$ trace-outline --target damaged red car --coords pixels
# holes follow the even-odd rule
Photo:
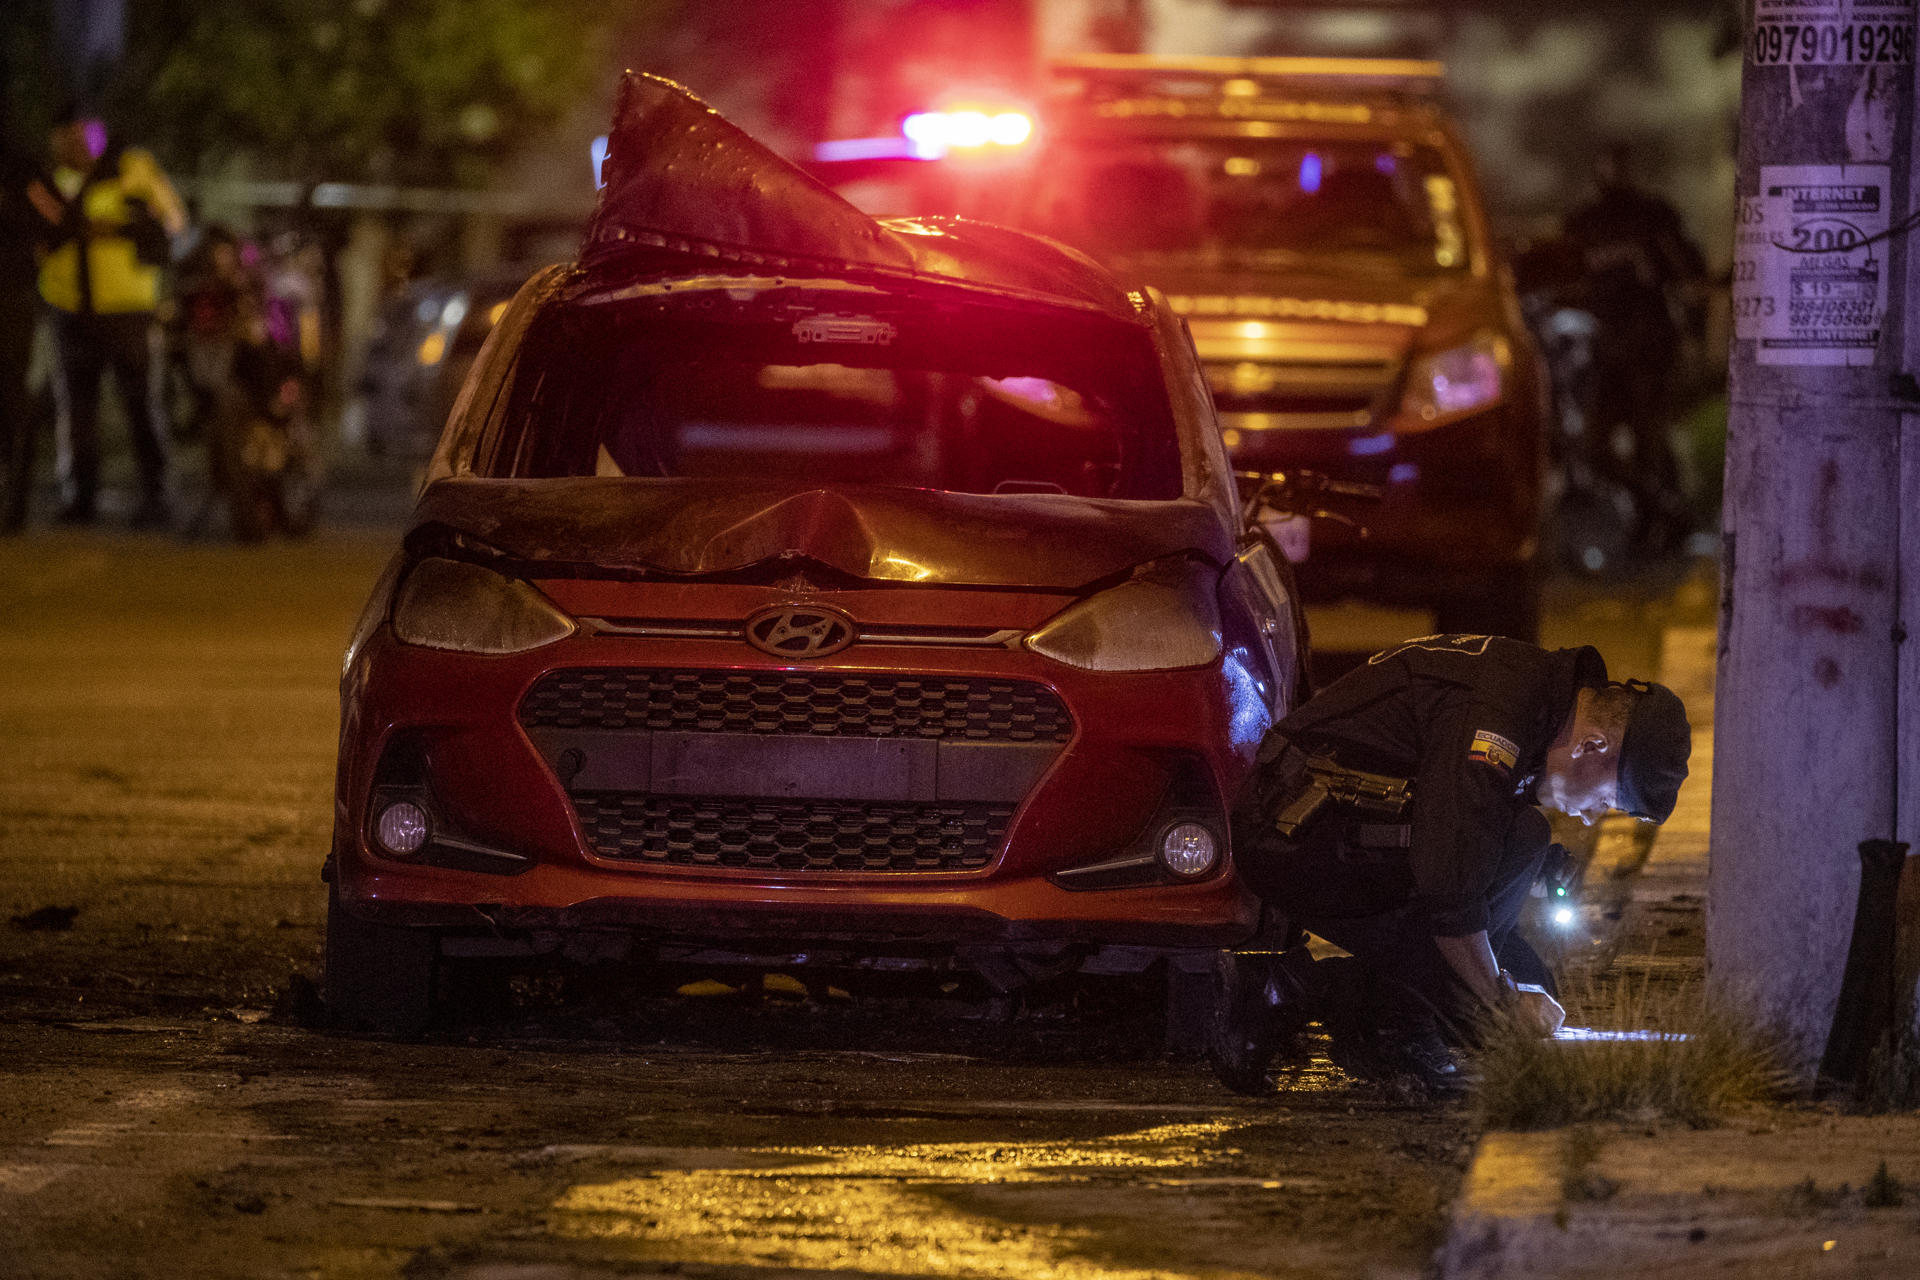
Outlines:
[[[1159,294],[1123,288],[1088,258],[1039,238],[978,223],[868,219],[665,81],[631,75],[623,88],[602,198],[579,261],[535,276],[498,323],[450,416],[403,545],[374,591],[345,656],[324,986],[333,1014],[351,1026],[417,1030],[475,961],[549,955],[670,961],[691,956],[969,967],[1004,989],[1032,971],[1134,972],[1206,957],[1255,930],[1257,905],[1232,874],[1224,815],[1261,735],[1300,690],[1303,633],[1285,562],[1245,514],[1190,339]]]

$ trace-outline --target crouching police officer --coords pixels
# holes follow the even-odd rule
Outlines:
[[[1222,1081],[1240,1092],[1259,1093],[1274,1087],[1267,1065],[1310,1019],[1329,1031],[1335,1064],[1364,1077],[1407,1080],[1443,1093],[1458,1079],[1451,1046],[1461,1043],[1484,1009],[1498,1010],[1547,1036],[1560,1028],[1564,1011],[1544,986],[1516,981],[1495,957],[1534,956],[1513,930],[1550,847],[1550,826],[1537,805],[1593,822],[1612,807],[1658,823],[1669,817],[1686,774],[1691,734],[1680,699],[1658,684],[1610,682],[1602,659],[1591,646],[1553,651],[1497,636],[1447,635],[1413,639],[1370,658],[1287,716],[1268,736],[1232,816],[1234,858],[1241,877],[1290,925],[1331,941],[1354,958],[1313,961],[1300,946],[1276,958],[1230,957],[1210,1056]]]

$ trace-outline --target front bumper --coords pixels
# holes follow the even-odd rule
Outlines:
[[[553,764],[566,746],[521,723],[526,695],[549,673],[579,667],[743,671],[796,669],[741,659],[742,646],[707,640],[643,641],[583,634],[528,654],[494,657],[433,651],[401,645],[384,629],[366,644],[346,682],[332,871],[342,909],[383,922],[476,931],[624,929],[663,941],[844,941],[881,948],[1048,942],[1183,948],[1227,945],[1248,936],[1258,907],[1228,868],[1196,882],[1099,889],[1067,889],[1049,877],[1138,846],[1172,808],[1208,811],[1225,850],[1224,802],[1247,771],[1256,739],[1219,668],[1121,675],[1073,671],[1021,650],[864,652],[862,665],[832,670],[1027,681],[1049,687],[1072,714],[1073,734],[1019,799],[985,865],[963,870],[838,870],[633,860],[587,831],[579,789],[570,793]],[[385,856],[370,840],[370,805],[393,781],[378,774],[397,740],[416,744],[437,819],[465,844],[510,855],[493,864],[433,865]],[[1204,779],[1199,801],[1180,779]]]

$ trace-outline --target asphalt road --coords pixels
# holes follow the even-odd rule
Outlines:
[[[974,991],[855,984],[796,991],[731,972],[715,995],[692,996],[642,974],[591,995],[527,983],[428,1044],[400,1044],[331,1034],[312,1016],[325,898],[316,874],[328,834],[339,651],[393,534],[331,532],[310,543],[249,548],[106,532],[38,533],[0,543],[0,1069],[0,1277],[165,1276],[487,1277],[546,1280],[575,1276],[1378,1277],[1420,1274],[1467,1156],[1468,1116],[1394,1104],[1318,1063],[1272,1100],[1247,1101],[1221,1091],[1200,1064],[1166,1055],[1151,992],[1063,987],[1015,1013]],[[1621,670],[1649,670],[1662,622],[1712,609],[1698,586],[1659,581],[1622,589],[1556,589],[1548,641],[1596,640]],[[1339,609],[1314,618],[1321,644],[1362,648],[1422,629],[1424,619]]]

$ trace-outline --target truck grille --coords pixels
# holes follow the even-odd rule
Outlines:
[[[815,672],[604,669],[564,669],[544,676],[524,699],[519,716],[527,728],[587,728],[832,736],[901,737],[989,742],[1066,743],[1074,732],[1071,716],[1050,689],[1027,681]]]
[[[575,808],[595,852],[604,858],[658,865],[799,872],[945,872],[977,870],[992,862],[1011,822],[1013,806],[977,804],[878,804],[854,801],[783,801],[605,792],[574,795]]]
[[[1393,360],[1356,358],[1351,359],[1219,362],[1210,362],[1204,367],[1223,425],[1249,430],[1347,430],[1367,426],[1391,408],[1390,397],[1399,370]]]

